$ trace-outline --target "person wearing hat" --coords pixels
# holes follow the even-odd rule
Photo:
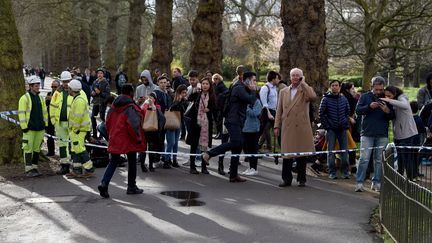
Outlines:
[[[38,169],[39,154],[44,135],[45,129],[48,125],[48,116],[46,106],[43,98],[39,95],[40,89],[40,78],[36,76],[30,76],[28,79],[29,90],[19,99],[18,110],[18,115],[21,129],[23,133],[22,146],[24,154],[25,168],[26,176],[31,177],[41,176]]]
[[[92,128],[93,132],[93,137],[96,138],[97,136],[97,126],[96,117],[98,114],[102,121],[105,121],[106,104],[106,100],[110,95],[110,86],[107,80],[104,76],[105,72],[103,69],[99,68],[96,72],[97,72],[97,78],[94,82],[92,86],[92,90],[91,95],[93,98],[92,102],[93,106],[91,117]]]
[[[61,87],[54,92],[52,96],[50,105],[49,110],[51,123],[55,126],[55,130],[58,138],[59,138],[58,142],[60,155],[60,164],[61,168],[57,173],[61,175],[68,174],[70,169],[71,163],[69,159],[69,152],[68,147],[69,143],[68,124],[68,118],[70,109],[73,99],[68,93],[69,83],[72,79],[72,74],[68,71],[63,71],[60,76]]]
[[[90,118],[88,111],[88,103],[85,94],[81,92],[82,90],[82,85],[80,81],[74,79],[69,84],[69,94],[73,99],[70,109],[68,120],[69,125],[68,129],[71,142],[71,156],[73,163],[73,168],[70,174],[75,177],[89,177],[93,176],[94,170],[93,164],[85,147],[85,140],[87,133],[91,131]]]

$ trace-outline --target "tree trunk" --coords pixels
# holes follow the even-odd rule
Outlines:
[[[87,13],[87,6],[85,2],[81,2],[80,5],[79,11],[80,11],[81,18],[82,18],[79,23],[79,58],[78,56],[79,64],[80,68],[84,68],[89,67],[89,27],[88,23],[84,20],[83,19]]]
[[[190,68],[198,70],[203,75],[208,70],[213,72],[222,73],[222,60],[223,56],[222,49],[222,32],[223,30],[222,25],[224,6],[224,0],[200,0],[197,11],[197,15],[192,25],[192,31],[194,39],[190,56]]]
[[[375,58],[373,53],[373,56],[368,58],[368,57],[365,58],[367,59],[363,61],[363,67],[364,65],[363,74],[363,78],[362,87],[363,91],[367,91],[370,90],[371,86],[371,81],[378,69],[377,65],[375,63]]]
[[[10,0],[0,1],[0,88],[0,112],[3,111],[17,110],[19,98],[24,92],[24,80],[22,68],[23,66],[23,55],[21,43],[16,25],[14,16],[12,12],[12,5]],[[21,134],[19,126],[0,118],[0,165],[8,163],[18,163],[22,162],[21,138]],[[18,116],[12,116],[16,121]]]
[[[173,0],[161,0],[156,2],[156,18],[153,32],[152,49],[153,47],[151,59],[149,66],[151,71],[154,72],[155,69],[159,69],[163,73],[167,73],[170,77],[170,67],[173,57],[172,48],[173,50],[172,39],[173,41],[172,26],[172,18]]]
[[[91,11],[90,33],[89,48],[90,66],[92,69],[96,69],[100,67],[101,67],[101,54],[99,44],[99,30],[100,26],[99,15],[100,14],[99,10],[95,7]]]
[[[303,70],[305,77],[305,81],[312,86],[319,96],[326,90],[328,77],[328,69],[326,42],[325,7],[325,0],[292,0],[290,1],[281,1],[281,12],[280,14],[284,31],[284,36],[283,43],[281,47],[279,55],[280,70],[283,79],[288,81],[290,77],[289,73],[292,68],[297,67]]]
[[[125,65],[129,79],[133,83],[137,83],[138,81],[137,77],[138,73],[138,66],[140,61],[139,59],[141,50],[140,45],[141,29],[142,19],[141,17],[145,10],[145,0],[131,0],[130,5],[129,22],[128,27],[126,48],[125,59]]]
[[[104,62],[106,67],[113,76],[117,70],[116,63],[116,58],[117,36],[118,33],[117,30],[118,13],[118,0],[111,0],[108,4],[108,15],[106,31],[106,35],[105,58],[105,62]]]
[[[403,86],[406,87],[410,87],[411,80],[412,78],[412,74],[410,70],[409,61],[410,63],[409,56],[410,55],[406,55],[403,61]]]

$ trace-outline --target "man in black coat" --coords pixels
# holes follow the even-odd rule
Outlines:
[[[228,88],[225,85],[223,81],[222,76],[218,74],[214,74],[212,78],[212,80],[214,84],[214,88],[216,99],[216,107],[218,107],[218,110],[217,110],[215,119],[217,135],[216,134],[215,139],[220,139],[222,135],[222,127],[223,117],[222,112],[224,104],[225,97],[228,92]]]
[[[227,107],[227,111],[223,111],[226,115],[225,125],[228,131],[230,139],[228,143],[224,143],[210,150],[202,155],[203,163],[207,161],[212,157],[223,154],[227,151],[231,150],[232,154],[240,154],[243,146],[242,135],[242,129],[245,121],[247,105],[253,105],[257,99],[256,92],[256,74],[252,72],[246,72],[243,76],[243,80],[240,80],[235,83],[230,90],[229,99],[229,106]],[[237,156],[231,157],[230,168],[230,182],[245,182],[246,180],[238,176],[238,169],[239,157]]]

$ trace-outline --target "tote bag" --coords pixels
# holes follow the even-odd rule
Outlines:
[[[147,110],[145,116],[143,126],[143,130],[147,132],[158,131],[158,120],[157,111],[155,110]]]
[[[164,128],[167,130],[176,130],[180,128],[181,124],[181,116],[180,111],[170,111],[170,110],[165,112],[166,123]]]

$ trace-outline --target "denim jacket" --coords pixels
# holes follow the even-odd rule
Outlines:
[[[246,114],[246,118],[242,132],[249,133],[254,133],[259,132],[260,128],[260,120],[259,118],[261,113],[262,107],[261,100],[257,99],[253,107],[250,105],[247,106]]]

